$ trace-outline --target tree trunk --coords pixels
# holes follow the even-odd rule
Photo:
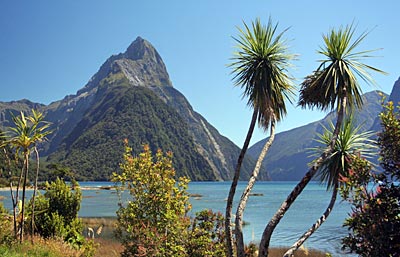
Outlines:
[[[258,158],[256,165],[245,189],[242,195],[237,209],[235,223],[235,230],[237,249],[237,257],[245,257],[244,241],[243,236],[242,226],[243,222],[243,215],[247,202],[250,193],[254,185],[260,170],[261,166],[266,154],[273,142],[275,137],[275,124],[276,123],[272,122],[270,130],[270,138],[266,142]]]
[[[25,151],[24,156],[25,160],[24,165],[25,163],[25,168],[23,181],[22,204],[21,217],[20,230],[21,228],[20,235],[20,244],[23,240],[24,228],[24,221],[25,199],[26,186],[28,170],[29,168],[29,155],[28,151]]]
[[[9,157],[5,148],[3,148],[4,154],[7,161],[8,169],[9,169],[10,183],[10,193],[12,201],[13,209],[13,222],[14,234],[14,238],[17,239],[17,221],[16,217],[17,217],[16,213],[17,201],[16,196],[14,195],[12,179],[12,174],[11,161]]]
[[[316,231],[328,217],[330,214],[334,206],[336,200],[338,189],[338,182],[336,182],[333,190],[331,199],[329,204],[327,208],[323,214],[313,225],[308,231],[303,234],[295,244],[293,244],[291,248],[285,253],[283,257],[289,257],[293,256],[294,252]]]
[[[338,112],[337,119],[334,132],[332,136],[331,143],[328,147],[314,163],[313,165],[301,180],[292,191],[271,219],[268,224],[264,230],[259,247],[259,257],[267,257],[268,253],[269,245],[272,234],[274,230],[286,212],[292,204],[301,193],[318,170],[323,161],[330,155],[336,142],[343,121],[347,103],[347,98],[346,96],[341,99],[341,103],[338,108]]]
[[[254,110],[251,121],[249,129],[243,146],[239,155],[234,175],[230,189],[227,201],[226,209],[225,222],[225,231],[227,243],[227,251],[228,257],[233,257],[234,255],[233,232],[232,234],[231,222],[232,210],[233,200],[238,182],[239,179],[241,166],[246,152],[248,148],[255,126],[257,120],[258,112]]]
[[[36,159],[37,163],[35,180],[34,189],[32,199],[32,205],[31,224],[31,241],[33,245],[33,240],[35,224],[34,220],[35,216],[35,200],[37,189],[38,179],[38,175],[40,166],[39,159],[39,153],[35,145],[34,150],[36,155]]]

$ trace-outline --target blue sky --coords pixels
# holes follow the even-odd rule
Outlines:
[[[251,111],[246,105],[246,101],[241,99],[241,89],[233,87],[231,71],[227,66],[234,51],[235,41],[231,38],[238,35],[237,26],[242,27],[242,21],[249,23],[258,17],[266,24],[269,16],[279,24],[278,31],[290,28],[285,34],[289,42],[291,52],[299,55],[292,73],[299,83],[318,66],[316,50],[323,44],[322,35],[330,30],[353,22],[357,25],[356,36],[367,30],[372,30],[358,50],[383,49],[375,53],[376,57],[366,62],[387,72],[388,76],[373,74],[380,88],[372,88],[362,84],[364,92],[379,89],[389,94],[394,83],[400,76],[399,60],[400,54],[398,50],[400,21],[399,17],[400,1],[360,1],[356,0],[318,1],[305,0],[301,1],[230,1],[226,0],[178,1],[147,0],[143,1],[112,1],[96,0],[74,1],[39,1],[0,1],[0,101],[9,101],[25,98],[46,104],[61,99],[83,87],[109,56],[123,52],[137,36],[142,36],[153,44],[165,62],[173,85],[186,96],[196,111],[200,113],[223,134],[240,146],[242,145],[250,122]],[[309,123],[324,117],[326,113],[301,109],[290,105],[287,116],[278,126],[278,132]],[[252,144],[267,136],[262,130],[257,130],[253,138]]]

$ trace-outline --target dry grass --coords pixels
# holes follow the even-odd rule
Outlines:
[[[16,243],[11,246],[3,246],[0,250],[1,256],[10,257],[18,257],[22,256],[39,257],[78,257],[82,255],[81,251],[73,249],[61,239],[44,239],[40,237],[35,237],[32,244],[30,240],[31,239],[27,240],[21,244]]]
[[[83,223],[86,230],[86,232],[88,227],[92,228],[96,232],[101,226],[101,234],[95,234],[95,241],[98,245],[95,255],[97,257],[119,257],[124,248],[121,243],[116,240],[113,233],[116,225],[116,218],[101,218],[93,217],[91,218],[82,218]],[[295,252],[295,257],[326,257],[326,253],[317,250],[302,248]],[[277,247],[270,249],[269,256],[272,257],[282,257],[283,255],[288,249],[287,247]]]
[[[114,240],[98,238],[94,241],[99,245],[98,247],[95,254],[96,257],[119,257],[124,248],[123,248],[122,244]]]
[[[326,253],[317,250],[309,249],[300,249],[294,253],[294,257],[326,257]],[[270,257],[282,257],[284,254],[288,249],[289,248],[280,247],[278,248],[274,248],[270,249],[269,254]]]

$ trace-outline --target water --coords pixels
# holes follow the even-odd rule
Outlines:
[[[291,207],[274,232],[271,242],[271,246],[287,246],[293,244],[321,215],[325,210],[330,200],[331,193],[326,191],[325,187],[316,182],[311,182]],[[252,192],[261,196],[250,196],[244,215],[244,220],[249,223],[243,230],[246,242],[258,242],[267,223],[283,201],[298,182],[257,182]],[[350,256],[341,252],[341,238],[347,234],[347,230],[341,226],[350,209],[349,205],[338,200],[331,214],[325,223],[306,242],[304,246],[329,252],[335,256]],[[118,197],[114,190],[100,190],[100,186],[109,186],[114,184],[108,182],[80,182],[81,187],[92,187],[94,190],[83,190],[83,198],[79,215],[83,217],[113,217],[118,207]],[[216,212],[225,213],[226,201],[230,186],[230,182],[190,182],[188,193],[202,195],[202,197],[192,197],[190,201],[192,205],[191,214],[204,209],[211,209]],[[7,197],[3,201],[6,207],[10,209],[11,203],[9,196],[9,191],[1,191],[0,195]],[[246,183],[239,183],[235,202],[236,204]]]

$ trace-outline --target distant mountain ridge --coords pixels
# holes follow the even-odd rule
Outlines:
[[[259,172],[267,173],[272,180],[281,181],[296,181],[302,178],[308,170],[308,163],[312,161],[309,149],[316,145],[315,140],[316,134],[323,132],[323,126],[327,126],[331,120],[334,122],[336,118],[335,113],[331,112],[323,119],[294,129],[276,134],[275,140],[270,149],[263,163],[265,169]],[[378,132],[380,129],[380,122],[378,116],[382,109],[381,103],[382,97],[389,97],[385,94],[378,91],[372,91],[363,95],[364,104],[362,109],[356,112],[355,118],[358,124],[362,124],[364,131],[368,130]],[[256,143],[249,148],[248,152],[253,158],[257,158],[267,138]],[[400,78],[396,83],[388,100],[393,100],[400,99]]]
[[[54,133],[49,137],[49,142],[41,146],[42,156],[48,156],[49,161],[63,163],[71,167],[77,175],[78,179],[91,180],[107,180],[112,172],[118,170],[118,163],[122,161],[123,141],[127,137],[135,153],[140,152],[142,144],[148,143],[154,152],[157,148],[174,153],[174,163],[178,176],[185,175],[194,180],[231,180],[240,150],[236,145],[217,131],[207,120],[194,110],[184,95],[174,88],[168,74],[166,67],[156,49],[147,41],[139,37],[124,52],[110,57],[106,60],[83,88],[73,95],[69,95],[48,105],[34,103],[26,99],[8,102],[0,102],[0,130],[10,125],[11,113],[16,114],[20,111],[28,112],[32,109],[41,110],[45,115],[45,119],[51,122]],[[315,144],[313,140],[316,134],[322,132],[322,125],[327,125],[329,121],[335,118],[334,113],[330,113],[324,119],[276,135],[275,141],[265,159],[259,175],[259,180],[299,180],[307,170],[307,164],[310,160],[308,149]],[[380,123],[377,116],[381,110],[381,96],[378,90],[364,94],[364,107],[358,114],[357,119],[364,124],[365,130],[380,130]],[[241,180],[247,179],[255,164],[255,160],[264,143],[265,139],[250,147],[242,167]],[[396,102],[400,102],[400,78],[396,82],[388,99]]]
[[[165,151],[172,151],[174,155],[174,163],[178,176],[185,175],[194,180],[230,180],[232,175],[240,149],[228,139],[222,135],[199,114],[195,112],[185,97],[173,87],[164,63],[155,48],[147,41],[139,37],[123,52],[107,59],[96,74],[94,74],[87,84],[74,95],[67,96],[63,99],[47,105],[36,104],[26,100],[0,103],[0,127],[9,126],[10,112],[27,111],[33,108],[43,111],[46,119],[51,122],[54,132],[50,137],[48,143],[42,146],[42,152],[52,162],[60,162],[73,168],[79,179],[101,180],[108,179],[111,173],[117,169],[123,153],[123,140],[127,137],[136,154],[141,150],[142,144],[148,143],[154,152],[158,147]],[[246,156],[244,163],[242,179],[247,178],[255,162]],[[268,179],[268,175],[263,175],[260,179]]]

